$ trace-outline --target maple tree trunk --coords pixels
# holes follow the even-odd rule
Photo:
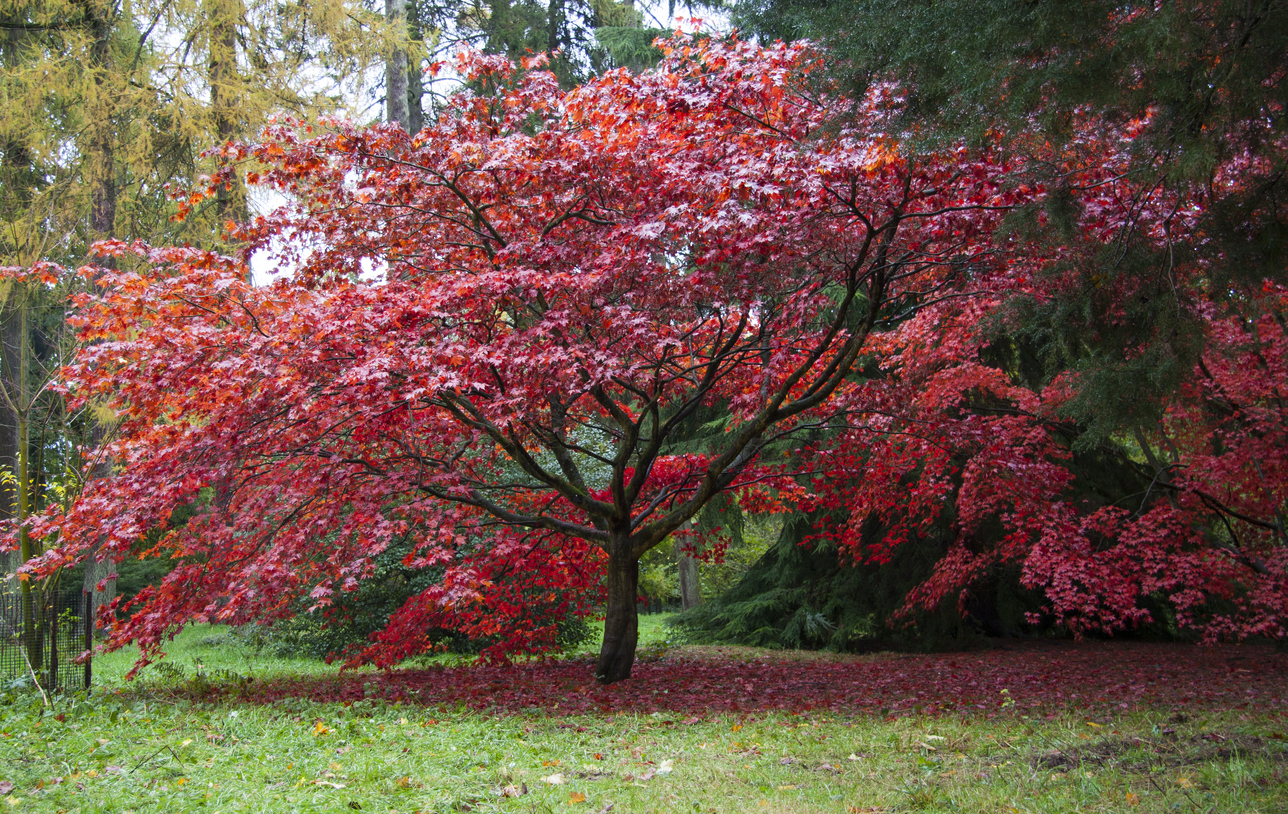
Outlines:
[[[630,677],[635,655],[638,636],[638,613],[637,609],[639,560],[628,553],[613,553],[611,550],[607,566],[607,596],[604,638],[595,672],[596,679],[602,684],[610,684]]]

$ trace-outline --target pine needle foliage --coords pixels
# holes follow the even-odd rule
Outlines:
[[[900,607],[907,592],[929,575],[936,561],[947,550],[947,537],[928,535],[899,548],[891,562],[883,566],[844,563],[834,548],[809,541],[817,523],[827,523],[829,518],[794,515],[788,519],[776,544],[725,595],[676,617],[674,623],[683,638],[696,643],[725,643],[774,648],[831,650],[851,653],[877,649],[935,648],[965,643],[975,637],[975,629],[949,607],[925,616],[912,630],[887,628],[883,622]]]
[[[1048,368],[1077,370],[1084,392],[1065,407],[1065,415],[1083,423],[1089,445],[1155,423],[1160,406],[1195,365],[1204,345],[1196,309],[1177,285],[1171,270],[1184,263],[1201,264],[1217,307],[1268,280],[1283,280],[1288,263],[1288,84],[1288,0],[1195,0],[1191,2],[996,0],[734,0],[734,23],[766,39],[814,38],[830,46],[837,78],[861,91],[875,83],[896,83],[907,96],[902,115],[891,122],[891,135],[913,145],[1027,132],[1043,143],[1076,152],[1076,124],[1090,115],[1108,123],[1143,122],[1128,172],[1146,188],[1198,191],[1204,206],[1191,238],[1152,244],[1125,227],[1118,239],[1100,247],[1077,247],[1073,224],[1080,213],[1053,194],[1045,212],[1017,213],[1010,226],[1032,240],[1079,249],[1084,260],[1081,284],[1069,287],[1069,267],[1051,267],[1051,280],[1065,282],[1056,297],[1013,304],[1015,316],[1042,348]],[[1124,278],[1143,288],[1126,315],[1109,325],[1111,293]],[[1058,187],[1059,177],[1035,178]]]
[[[646,70],[656,65],[662,59],[662,52],[652,44],[656,39],[668,37],[672,33],[664,29],[621,26],[603,26],[595,29],[595,39],[608,53],[614,65],[627,68],[634,72]]]

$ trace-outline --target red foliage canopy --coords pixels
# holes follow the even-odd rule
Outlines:
[[[850,415],[870,416],[852,423],[844,439],[819,450],[813,508],[844,508],[852,522],[823,532],[859,559],[881,561],[913,532],[927,530],[953,505],[955,539],[931,579],[909,594],[906,612],[954,598],[964,605],[973,581],[1001,563],[1018,564],[1024,585],[1046,593],[1045,617],[1076,632],[1111,632],[1159,619],[1149,606],[1166,608],[1176,626],[1199,630],[1205,638],[1288,637],[1288,466],[1288,341],[1288,287],[1283,280],[1217,282],[1196,215],[1244,182],[1247,158],[1235,146],[1213,185],[1186,187],[1130,172],[1134,141],[1144,123],[1117,126],[1091,118],[1062,153],[1043,143],[1029,154],[1059,189],[1033,188],[1033,200],[1049,203],[1053,193],[1067,197],[1078,216],[1060,244],[1028,247],[1021,262],[1032,274],[1009,277],[1018,287],[999,290],[980,280],[974,297],[936,303],[882,336],[883,381],[848,387],[836,399],[851,399]],[[1005,305],[1017,298],[1045,302],[1074,290],[1094,292],[1095,323],[1106,333],[1129,327],[1131,302],[1163,297],[1178,312],[1173,326],[1199,325],[1197,361],[1160,406],[1130,392],[1102,394],[1162,418],[1128,422],[1119,441],[1152,482],[1138,493],[1109,495],[1097,503],[1072,500],[1069,437],[1077,435],[1062,409],[1075,397],[1085,398],[1096,364],[1066,370],[1044,387],[1023,387],[1015,376],[983,361],[1001,326],[1018,327]],[[1162,261],[1145,273],[1126,274],[1116,267],[1132,249],[1151,252]],[[891,531],[876,543],[862,542],[862,526],[870,518],[883,519]],[[1145,336],[1125,351],[1141,356],[1156,337]],[[982,528],[996,520],[1006,531],[1000,538]],[[1093,350],[1101,338],[1089,335],[1081,340]]]
[[[955,148],[913,157],[869,131],[898,101],[884,88],[855,101],[815,80],[818,56],[806,47],[675,40],[659,69],[637,77],[620,71],[567,93],[549,75],[476,54],[462,68],[494,93],[458,93],[435,125],[412,137],[395,127],[306,129],[283,123],[255,146],[228,146],[228,157],[264,165],[250,180],[290,193],[295,203],[238,231],[248,248],[239,260],[196,249],[111,245],[118,268],[93,270],[103,294],[80,303],[85,350],[67,372],[68,393],[117,410],[116,474],[94,483],[69,512],[37,520],[32,531],[48,542],[39,569],[72,562],[97,541],[106,556],[168,553],[182,564],[112,626],[112,643],[139,641],[152,654],[177,624],[282,617],[303,594],[321,607],[371,574],[375,557],[399,544],[407,566],[442,569],[442,578],[397,612],[362,657],[386,665],[431,647],[430,627],[501,636],[496,653],[544,650],[552,641],[551,615],[527,612],[533,603],[562,612],[606,600],[609,618],[597,675],[608,683],[629,675],[634,652],[637,561],[724,490],[794,494],[802,467],[825,472],[815,499],[897,519],[884,547],[936,512],[951,490],[962,508],[959,544],[913,601],[935,602],[999,559],[1023,560],[1028,581],[1047,587],[1053,613],[1071,624],[1112,627],[1140,619],[1140,592],[1166,589],[1183,610],[1215,593],[1239,604],[1224,630],[1282,633],[1282,512],[1282,379],[1250,369],[1247,347],[1282,372],[1282,294],[1262,322],[1214,319],[1207,377],[1169,415],[1194,431],[1193,440],[1167,435],[1189,459],[1171,467],[1168,496],[1135,514],[1107,510],[1085,518],[1059,499],[1069,477],[1049,428],[1067,380],[1043,394],[1026,390],[980,360],[984,317],[1012,291],[1036,291],[1034,271],[1061,257],[996,235],[1003,213],[1045,196],[1044,188],[1008,183],[1019,166],[998,150]],[[1151,217],[1110,170],[1071,168],[1087,210],[1088,241],[1107,220]],[[727,411],[728,423],[702,455],[680,452],[687,421],[711,406]],[[260,289],[246,284],[246,257],[267,250],[294,273]],[[984,517],[1002,516],[1010,534],[998,551],[972,550],[972,531]],[[186,503],[200,511],[142,552],[140,541]],[[981,396],[1007,408],[988,413],[965,407]],[[1204,439],[1234,434],[1204,458]],[[1220,400],[1230,411],[1187,414]],[[1214,506],[1233,539],[1212,525]]]

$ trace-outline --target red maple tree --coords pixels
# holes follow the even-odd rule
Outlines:
[[[497,638],[496,655],[549,648],[556,616],[604,603],[606,635],[594,674],[605,684],[629,677],[635,654],[638,560],[725,491],[762,505],[798,492],[804,469],[823,470],[811,500],[841,502],[859,523],[874,513],[898,519],[873,556],[934,515],[950,491],[962,508],[957,545],[911,602],[935,603],[1000,559],[1023,560],[1027,581],[1047,588],[1052,612],[1069,624],[1112,628],[1138,620],[1141,591],[1170,590],[1179,608],[1194,608],[1215,594],[1243,604],[1228,628],[1275,633],[1283,609],[1282,486],[1256,487],[1249,454],[1281,485],[1282,385],[1247,369],[1246,354],[1205,356],[1208,374],[1169,414],[1196,432],[1189,464],[1172,466],[1167,499],[1144,513],[1079,515],[1060,499],[1070,476],[1050,432],[1068,377],[1038,394],[980,361],[984,319],[1016,291],[1042,295],[1036,271],[1072,255],[997,236],[1003,214],[1048,193],[1011,182],[1018,163],[997,148],[953,147],[914,156],[874,132],[900,101],[884,85],[855,101],[817,76],[821,57],[806,46],[673,39],[660,68],[637,77],[620,71],[568,92],[551,75],[475,54],[461,64],[476,88],[453,96],[437,123],[412,137],[396,127],[276,125],[258,145],[229,145],[230,167],[251,159],[263,168],[248,179],[289,193],[293,204],[236,231],[247,248],[237,259],[194,249],[108,244],[117,268],[93,270],[103,294],[82,300],[79,321],[87,345],[63,384],[74,400],[103,402],[118,414],[114,475],[92,483],[74,507],[31,524],[48,546],[34,569],[74,562],[95,540],[105,556],[166,553],[181,564],[112,622],[112,643],[138,641],[150,658],[175,627],[191,621],[241,622],[285,616],[305,594],[320,608],[373,573],[375,558],[399,545],[407,567],[441,569],[441,579],[405,603],[358,658],[386,665],[431,648],[434,627]],[[1103,164],[1069,168],[1088,217],[1079,227],[1091,242],[1105,221],[1149,218]],[[1253,344],[1268,368],[1282,370],[1281,296]],[[689,421],[714,407],[728,418],[701,454],[683,451]],[[248,256],[270,250],[292,274],[262,288],[246,284]],[[994,551],[972,550],[972,530],[987,517],[1002,517],[1008,535]],[[1212,536],[1214,505],[1222,522],[1252,524],[1262,549]],[[1213,317],[1214,348],[1246,346],[1247,325]],[[1204,457],[1196,450],[1233,426],[1243,434]],[[183,504],[199,509],[185,525],[155,534]],[[1204,403],[1203,423],[1184,412]],[[972,409],[982,399],[1005,409]]]
[[[74,560],[92,537],[111,555],[133,550],[181,504],[200,504],[198,515],[154,545],[182,563],[112,626],[112,642],[139,641],[150,654],[175,626],[191,620],[236,622],[285,614],[301,592],[323,605],[370,574],[373,558],[397,540],[412,541],[406,565],[443,568],[443,579],[398,610],[365,657],[387,664],[430,647],[425,630],[446,625],[482,634],[508,630],[508,651],[547,647],[549,626],[516,624],[527,598],[558,595],[585,606],[603,597],[608,617],[596,675],[606,683],[629,677],[636,645],[637,562],[722,491],[772,487],[794,471],[779,451],[803,434],[844,419],[833,400],[883,325],[942,297],[957,296],[967,276],[1006,271],[989,239],[1003,208],[1004,161],[960,148],[911,159],[866,127],[893,102],[879,91],[858,102],[812,81],[820,56],[807,47],[683,40],[670,42],[661,68],[637,77],[621,71],[566,93],[550,74],[475,54],[461,66],[474,82],[500,90],[455,95],[437,123],[413,137],[394,127],[333,126],[316,136],[290,123],[272,128],[259,145],[228,147],[230,159],[256,158],[265,169],[249,179],[290,193],[294,204],[239,231],[249,248],[240,260],[189,248],[100,247],[119,256],[118,269],[95,269],[103,296],[81,303],[85,349],[65,382],[74,399],[104,401],[119,415],[115,475],[92,485],[67,515],[50,515],[32,530],[50,543],[40,568]],[[685,420],[713,404],[729,412],[727,427],[701,455],[675,452]],[[273,245],[294,274],[261,289],[246,284],[245,257]]]

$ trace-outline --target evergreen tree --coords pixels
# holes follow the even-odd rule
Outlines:
[[[1283,279],[1288,258],[1288,141],[1284,113],[1288,97],[1288,3],[1283,0],[1200,0],[1184,3],[1089,0],[1072,4],[1035,0],[738,0],[734,21],[765,38],[810,38],[827,42],[836,58],[836,75],[861,90],[892,81],[906,94],[903,115],[892,124],[892,135],[913,142],[1029,134],[1076,157],[1085,133],[1078,125],[1092,115],[1108,122],[1140,122],[1129,172],[1161,189],[1207,190],[1195,238],[1170,240],[1160,249],[1124,228],[1116,244],[1103,246],[1077,285],[1068,285],[1068,268],[1053,268],[1062,285],[1048,299],[1015,304],[1053,369],[1075,367],[1083,372],[1081,394],[1066,407],[1097,438],[1154,424],[1168,396],[1193,369],[1204,342],[1199,327],[1169,271],[1182,261],[1205,263],[1213,292],[1257,290],[1262,279]],[[1071,239],[1073,223],[1083,214],[1057,194],[1048,206],[1039,239],[1059,245]],[[1127,277],[1142,288],[1125,320],[1107,320],[1114,283]],[[1034,180],[1058,186],[1062,179],[1055,174]],[[1027,149],[1017,137],[1013,149]]]
[[[634,0],[472,0],[462,3],[457,0],[420,0],[416,14],[422,36],[433,30],[432,51],[440,55],[468,47],[505,56],[516,62],[537,54],[551,54],[550,66],[564,86],[572,86],[610,67],[635,64],[618,58],[598,34],[607,30],[637,30],[643,32],[645,47],[661,32],[641,28],[643,17],[635,8]],[[650,55],[649,64],[656,59]]]
[[[858,99],[868,90],[893,89],[901,114],[888,122],[889,135],[911,148],[947,142],[1006,140],[1015,153],[1045,150],[1068,159],[1014,181],[1054,189],[1043,210],[1016,213],[1009,221],[1012,237],[1067,259],[1051,264],[1043,297],[1013,298],[996,325],[1012,335],[995,343],[990,361],[1036,392],[1063,371],[1077,390],[1063,408],[1065,438],[1074,451],[1080,504],[1106,506],[1169,484],[1175,460],[1152,446],[1169,443],[1159,420],[1177,390],[1201,368],[1211,307],[1254,310],[1263,282],[1285,280],[1285,172],[1288,168],[1284,68],[1288,61],[1288,3],[1277,0],[1178,3],[1106,2],[1061,3],[1038,0],[735,0],[734,23],[766,39],[814,39],[827,44],[834,59],[832,79],[852,86]],[[835,553],[796,545],[809,538],[799,517],[780,542],[720,603],[685,618],[694,635],[784,645],[852,646],[857,620],[880,621],[902,602],[876,586],[897,583],[903,593],[917,584],[915,554],[930,543],[922,539],[889,565],[851,568],[837,564]],[[1078,228],[1089,216],[1070,201],[1078,190],[1067,188],[1066,167],[1100,161],[1085,139],[1096,121],[1112,126],[1134,123],[1137,132],[1124,172],[1156,199],[1183,191],[1198,203],[1188,237],[1144,238],[1129,223],[1101,245],[1088,241]],[[994,632],[1018,627],[1012,614],[973,603],[980,626]],[[1195,288],[1176,284],[1180,265],[1200,268],[1207,281]],[[828,606],[810,638],[799,625]],[[894,636],[879,625],[858,639]],[[1014,584],[1015,575],[994,574],[995,585]],[[995,590],[992,583],[975,591],[976,599]],[[1137,295],[1122,299],[1124,286]]]

